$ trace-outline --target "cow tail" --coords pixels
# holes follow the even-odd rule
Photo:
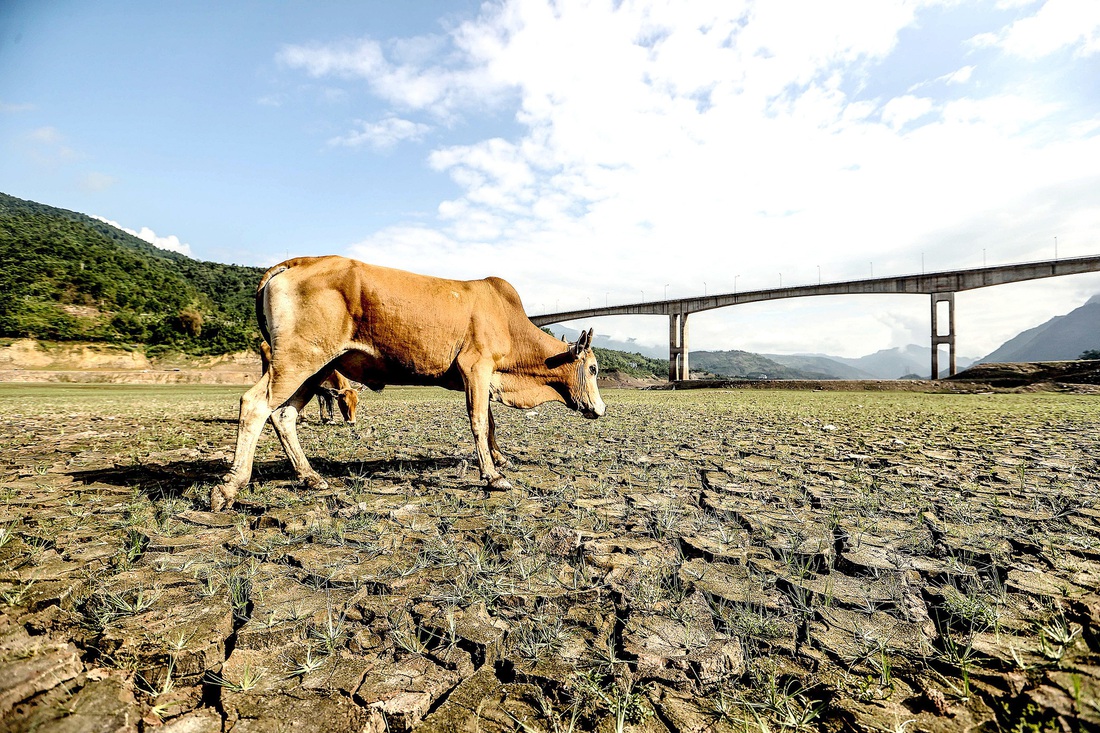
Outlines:
[[[285,264],[276,266],[265,272],[257,288],[255,302],[257,321],[263,341],[260,346],[260,351],[262,366],[262,373],[266,373],[270,367],[271,359],[270,333],[264,308],[266,287],[273,277],[289,269]]]

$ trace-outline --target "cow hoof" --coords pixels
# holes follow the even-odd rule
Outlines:
[[[301,481],[309,488],[315,490],[325,490],[329,488],[327,481],[317,474],[302,476]]]
[[[497,490],[510,490],[514,488],[510,481],[502,476],[495,479],[489,480],[488,483],[489,488]]]
[[[508,468],[511,466],[511,462],[505,457],[502,455],[498,454],[492,456],[495,465],[499,468]]]
[[[210,500],[211,512],[218,512],[232,508],[238,491],[230,485],[223,485],[212,488]]]

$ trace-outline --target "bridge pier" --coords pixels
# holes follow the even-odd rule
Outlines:
[[[669,345],[669,382],[690,379],[690,373],[688,359],[687,319],[689,314],[685,312],[669,314],[670,320]]]
[[[931,379],[935,380],[940,378],[939,359],[939,344],[949,344],[949,376],[953,376],[957,373],[956,358],[955,317],[954,292],[936,292],[931,294]],[[939,310],[938,305],[941,301],[948,303],[948,334],[941,335],[939,329]]]

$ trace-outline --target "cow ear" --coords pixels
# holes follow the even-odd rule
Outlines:
[[[570,351],[575,357],[580,358],[584,352],[590,349],[594,333],[592,329],[581,333],[577,342],[570,344]]]
[[[576,358],[580,358],[586,348],[584,344],[584,333],[582,333],[576,342],[569,343],[569,352]]]

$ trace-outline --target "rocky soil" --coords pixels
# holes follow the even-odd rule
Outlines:
[[[608,416],[585,422],[557,406],[495,413],[516,490],[487,493],[479,486],[461,396],[434,390],[390,390],[362,401],[359,431],[307,421],[300,427],[304,448],[335,488],[319,494],[298,488],[270,430],[259,446],[256,479],[233,512],[210,514],[205,501],[232,448],[238,388],[0,385],[0,718],[9,731],[389,731],[1082,730],[1100,727],[1100,405],[1094,396],[1063,394],[945,394],[703,390],[606,393]]]

